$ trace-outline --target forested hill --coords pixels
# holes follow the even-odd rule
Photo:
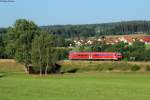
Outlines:
[[[43,26],[39,27],[42,28],[44,30],[49,31],[47,32],[51,33],[63,36],[67,38],[74,37],[89,37],[93,36],[110,35],[121,35],[128,34],[141,33],[145,33],[150,34],[150,21],[128,21],[124,22],[119,22],[109,23],[95,24],[91,24],[75,25],[57,25]],[[7,29],[8,28],[0,28],[0,34],[5,33]]]
[[[121,35],[128,34],[141,33],[145,33],[150,34],[150,21],[127,21],[125,22],[118,22],[110,23],[96,24],[92,24],[76,25],[62,25],[46,26],[42,26],[41,28],[45,30],[54,34],[63,35],[61,36],[68,37],[87,37],[103,35]]]

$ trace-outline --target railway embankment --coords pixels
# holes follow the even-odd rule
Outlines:
[[[79,72],[87,72],[91,71],[104,72],[149,72],[150,70],[150,62],[135,62],[119,61],[71,61],[67,60],[69,61],[63,61],[60,63],[62,66],[61,71],[64,72],[68,72],[72,73]]]

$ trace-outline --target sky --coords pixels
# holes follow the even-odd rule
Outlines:
[[[41,26],[44,25],[57,25],[76,24],[92,24],[99,23],[116,22],[120,21],[141,20],[150,20],[150,0],[13,0],[16,2],[1,2],[5,0],[0,0],[0,27],[6,27],[10,26],[14,24],[16,19],[24,18],[30,20],[34,21],[36,24]]]

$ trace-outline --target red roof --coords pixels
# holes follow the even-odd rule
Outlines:
[[[133,38],[130,36],[124,36],[124,37],[127,41],[128,42],[133,42]]]
[[[145,36],[143,39],[144,42],[150,43],[150,36]]]

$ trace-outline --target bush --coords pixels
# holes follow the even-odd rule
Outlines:
[[[139,66],[135,64],[135,66],[134,64],[131,68],[132,71],[136,71],[140,70],[140,66]]]
[[[146,71],[150,71],[150,65],[147,65],[146,67]]]
[[[127,63],[121,62],[113,62],[115,63],[110,63],[109,65],[108,63],[101,65],[103,66],[105,70],[110,70],[108,71],[116,70],[125,71],[129,70],[131,65]]]
[[[111,71],[115,68],[112,67],[109,67],[108,70]]]

